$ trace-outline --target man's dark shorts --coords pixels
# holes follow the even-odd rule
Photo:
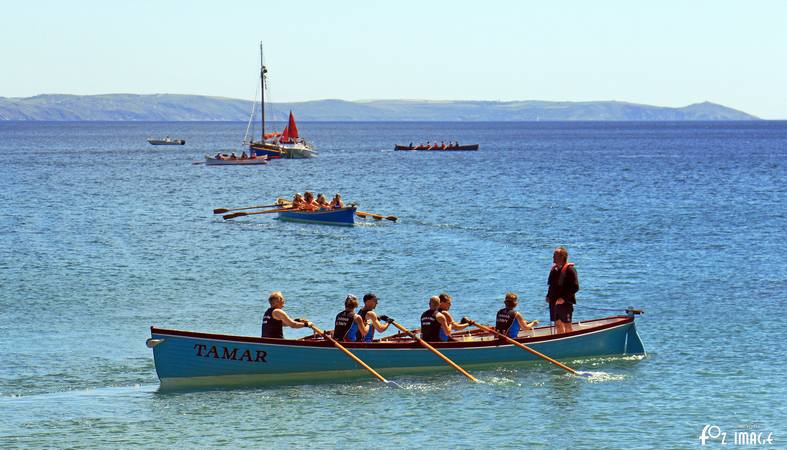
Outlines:
[[[554,310],[554,316],[553,320],[558,320],[565,323],[572,323],[573,308],[573,304],[565,302],[558,305],[556,303]]]

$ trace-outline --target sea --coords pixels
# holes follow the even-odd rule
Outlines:
[[[787,121],[744,122],[436,122],[299,123],[300,133],[320,151],[315,159],[273,161],[265,166],[221,167],[201,165],[205,154],[240,150],[246,123],[206,122],[0,122],[0,448],[660,448],[728,447],[787,448],[786,318],[787,293]],[[635,321],[648,355],[573,359],[564,362],[593,376],[579,378],[545,362],[470,371],[483,382],[475,385],[456,372],[392,376],[404,389],[390,389],[373,378],[310,383],[176,391],[160,390],[151,350],[144,345],[152,326],[257,337],[270,291],[283,291],[288,312],[330,329],[346,295],[373,292],[381,299],[377,311],[415,328],[430,296],[443,292],[453,295],[453,314],[491,323],[507,291],[517,292],[525,319],[549,322],[544,298],[553,249],[565,245],[580,277],[575,321],[618,315],[631,306],[646,312]],[[331,196],[337,192],[361,210],[398,217],[398,222],[359,219],[354,228],[281,222],[266,214],[224,221],[213,209],[264,205],[306,190]],[[429,141],[480,143],[478,152],[394,152],[393,145]],[[150,146],[147,137],[186,139],[185,146]],[[287,329],[287,337],[302,337],[306,331]]]

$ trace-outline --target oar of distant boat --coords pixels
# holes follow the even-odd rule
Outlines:
[[[275,204],[269,205],[250,206],[246,207],[229,209],[223,208],[218,208],[213,210],[213,214],[224,214],[229,212],[246,210],[251,209],[258,209],[276,207],[281,206],[280,202]]]
[[[238,217],[252,215],[263,214],[283,212],[291,210],[291,208],[279,208],[275,209],[261,211],[247,212],[242,211],[222,216],[224,220],[231,219]]]
[[[384,219],[392,221],[397,221],[399,217],[393,216],[385,216],[378,214],[368,212],[360,211],[356,211],[356,215],[363,218],[371,217],[375,219],[376,220],[380,220]]]

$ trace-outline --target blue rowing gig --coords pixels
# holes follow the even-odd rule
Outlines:
[[[147,346],[152,348],[156,372],[163,387],[214,386],[306,382],[324,379],[335,380],[368,376],[367,372],[330,343],[320,337],[312,336],[296,340],[213,334],[151,327],[151,338],[147,340]],[[645,349],[636,329],[633,315],[622,315],[574,323],[572,333],[553,335],[550,327],[539,327],[534,330],[522,332],[516,340],[546,355],[558,359],[623,355],[645,355]],[[366,363],[386,376],[397,374],[453,370],[432,353],[407,336],[399,334],[369,343],[342,343],[345,347]],[[478,330],[454,334],[456,341],[431,344],[464,368],[495,367],[500,365],[540,360],[535,356],[490,334]]]
[[[278,213],[278,219],[286,221],[323,224],[340,225],[350,226],[354,224],[354,219],[357,208],[353,206],[336,209],[322,209],[314,211],[300,210],[296,210],[282,211]]]

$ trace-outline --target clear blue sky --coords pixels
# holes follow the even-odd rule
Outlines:
[[[771,119],[787,119],[787,1],[494,1],[263,1],[30,1],[4,3],[0,23],[0,97],[25,97],[45,93],[91,94],[114,93],[180,93],[245,98],[254,96],[258,66],[258,41],[264,42],[273,101],[297,101],[334,98],[349,100],[369,99],[500,100],[615,100],[678,107],[707,100]]]

